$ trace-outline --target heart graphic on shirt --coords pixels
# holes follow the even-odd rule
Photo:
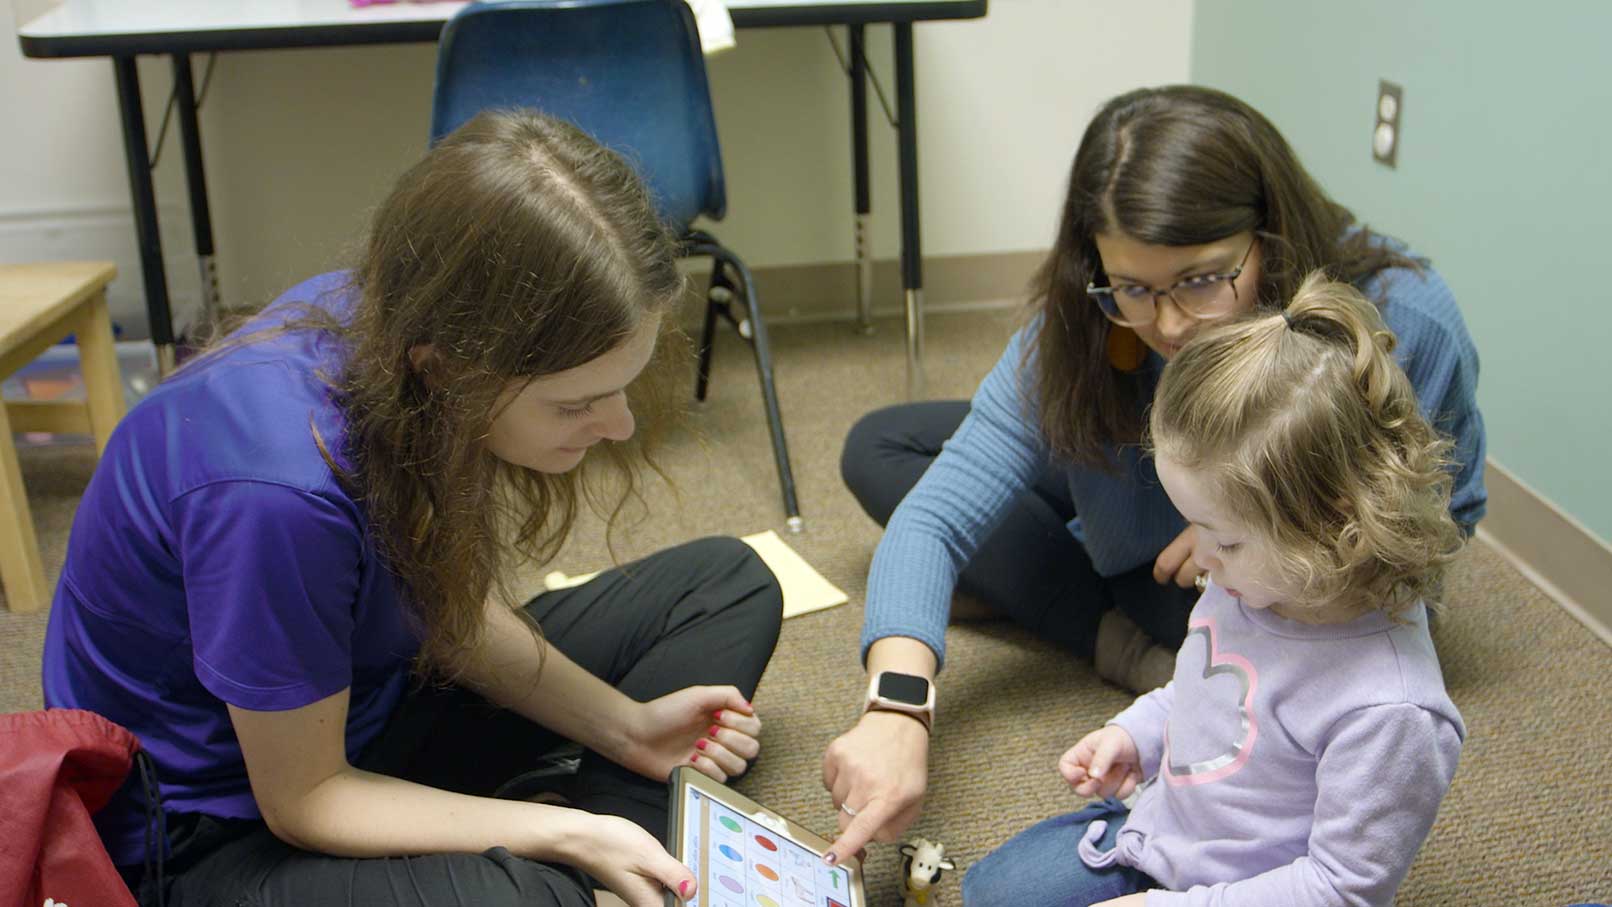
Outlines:
[[[1259,730],[1252,705],[1259,678],[1253,664],[1239,654],[1218,651],[1215,621],[1201,618],[1192,621],[1179,655],[1173,703],[1167,727],[1162,773],[1169,784],[1179,786],[1209,783],[1236,773],[1249,759]]]

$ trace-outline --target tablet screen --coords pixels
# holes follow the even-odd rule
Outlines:
[[[819,855],[765,827],[689,784],[684,789],[683,853],[697,880],[697,896],[687,903],[701,907],[851,907],[850,876],[844,868],[825,866]]]

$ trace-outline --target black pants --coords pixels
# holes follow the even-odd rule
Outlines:
[[[772,573],[747,545],[732,538],[708,538],[671,549],[602,575],[583,586],[541,594],[526,606],[554,648],[636,700],[645,701],[692,685],[733,684],[750,698],[775,646],[781,623],[782,593]],[[278,840],[263,823],[180,814],[168,816],[171,846],[166,902],[171,907],[336,907],[455,905],[529,907],[593,904],[592,882],[576,869],[520,858],[499,847],[480,854],[446,854],[384,859],[339,858],[299,850]],[[459,688],[422,688],[408,695],[357,763],[363,768],[462,793],[490,796],[567,741],[526,720]],[[644,778],[591,753],[584,753],[579,771],[562,789],[573,807],[629,818],[665,842],[669,793],[664,782]],[[157,903],[152,879],[140,891],[144,907]]]
[[[1066,528],[1076,514],[1062,467],[1051,466],[1014,503],[1000,526],[985,540],[959,577],[958,588],[1042,637],[1083,656],[1090,657],[1101,613],[1116,606],[1163,646],[1175,650],[1184,639],[1188,614],[1197,597],[1196,591],[1154,582],[1151,562],[1114,577],[1100,577],[1085,550]],[[841,463],[842,478],[868,515],[883,526],[969,412],[968,401],[936,401],[900,405],[874,411],[858,421],[847,437]]]

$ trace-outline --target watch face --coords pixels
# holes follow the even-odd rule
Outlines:
[[[880,675],[878,694],[882,698],[914,706],[924,706],[928,700],[929,682],[922,677],[897,673],[886,672]]]

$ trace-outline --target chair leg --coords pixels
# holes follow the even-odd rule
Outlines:
[[[48,603],[51,593],[46,581],[40,557],[38,544],[15,450],[11,425],[4,406],[0,402],[0,582],[3,586],[9,610],[20,613],[37,611]]]
[[[699,349],[699,357],[697,369],[696,400],[702,402],[707,398],[715,332],[717,318],[726,308],[731,296],[731,285],[724,274],[721,260],[714,261],[706,297],[706,307]]]
[[[96,300],[84,308],[75,325],[81,372],[85,383],[87,408],[98,455],[103,453],[112,431],[123,416],[126,409],[120,373],[104,290]]]
[[[754,354],[762,391],[786,515],[786,525],[793,532],[800,532],[804,527],[800,512],[775,386],[768,339],[751,275],[744,264],[724,249],[720,257],[738,275],[747,311],[751,332],[750,341]]]

